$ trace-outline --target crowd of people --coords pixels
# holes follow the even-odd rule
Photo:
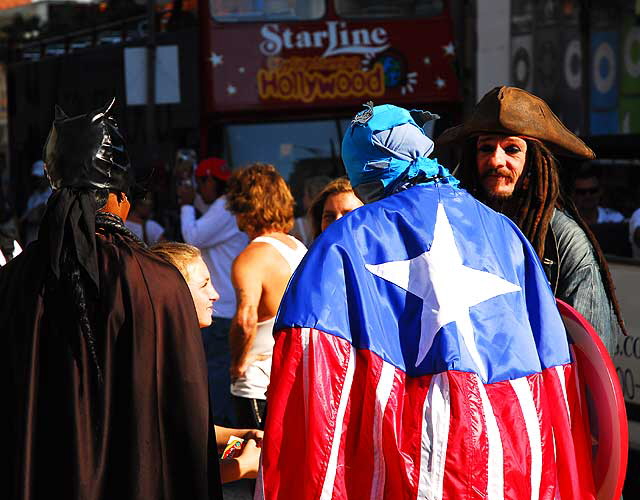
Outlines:
[[[131,197],[136,188],[124,141],[113,115],[114,101],[85,115],[69,117],[59,108],[40,161],[33,165],[34,192],[20,224],[24,236],[3,237],[0,277],[0,338],[9,358],[1,377],[10,404],[2,426],[8,447],[3,466],[9,498],[40,498],[55,490],[65,498],[222,498],[221,483],[257,477],[256,498],[418,498],[430,491],[446,492],[516,490],[528,498],[596,498],[584,428],[568,410],[575,403],[573,362],[555,298],[570,304],[589,321],[610,353],[625,330],[605,258],[589,224],[624,221],[623,215],[597,206],[597,175],[575,176],[571,197],[565,194],[559,178],[563,156],[593,160],[592,149],[565,128],[544,101],[518,88],[498,87],[484,96],[464,123],[441,134],[437,146],[458,149],[461,159],[454,174],[430,157],[435,145],[421,127],[434,116],[389,105],[369,106],[355,116],[344,138],[342,152],[347,178],[311,177],[305,185],[304,216],[294,220],[294,198],[274,165],[257,163],[232,169],[222,158],[204,158],[176,189],[182,242],[167,241],[165,229],[154,220],[152,196]],[[525,398],[537,409],[538,431],[520,423]],[[629,221],[630,241],[640,249],[640,210]],[[243,441],[238,455],[219,458],[236,437]],[[499,428],[505,443],[498,462],[493,437]],[[567,413],[545,407],[558,398],[567,400]],[[516,404],[497,404],[509,400],[505,383],[517,394]],[[530,440],[515,446],[525,426]],[[482,439],[478,421],[488,428]]]

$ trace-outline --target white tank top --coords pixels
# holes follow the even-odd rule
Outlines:
[[[258,360],[251,364],[243,377],[236,380],[231,384],[231,393],[236,396],[254,399],[266,399],[266,390],[269,384],[273,349],[274,345],[273,331],[275,316],[257,324],[257,330],[252,347],[249,352],[250,355],[268,355],[268,359]],[[287,235],[296,245],[295,250],[274,237],[262,236],[253,239],[251,243],[256,242],[268,243],[276,249],[289,265],[292,275],[307,251],[306,247],[298,240],[292,236]]]

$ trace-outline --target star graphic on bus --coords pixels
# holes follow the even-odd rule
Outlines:
[[[215,53],[213,51],[210,57],[210,60],[213,66],[215,67],[223,64],[223,56]]]
[[[228,95],[232,95],[236,94],[237,90],[237,89],[234,85],[230,84],[227,87],[227,93]]]
[[[431,64],[431,59],[428,55],[427,57],[425,57],[423,61],[424,61],[424,64],[429,65]]]
[[[453,43],[451,42],[444,46],[443,45],[444,55],[449,55],[454,56],[455,54],[455,48]]]
[[[435,84],[439,90],[445,87],[446,85],[446,81],[440,77],[439,77],[435,80]]]
[[[410,72],[412,73],[407,73],[406,78],[406,82],[401,88],[401,92],[404,96],[407,92],[412,93],[414,92],[414,87],[417,83],[417,73],[415,72]]]

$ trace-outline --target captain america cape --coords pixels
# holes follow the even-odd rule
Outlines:
[[[260,483],[256,497],[271,499],[300,498],[593,498],[586,427],[580,413],[580,396],[562,322],[540,263],[525,238],[509,220],[485,207],[465,192],[446,185],[420,185],[361,208],[329,227],[312,247],[287,288],[276,322],[276,335]]]

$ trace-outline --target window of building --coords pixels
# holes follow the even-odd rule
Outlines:
[[[442,14],[444,0],[335,0],[335,8],[338,15],[347,18],[399,18],[432,17]]]
[[[210,7],[212,15],[217,21],[228,22],[255,21],[301,20],[321,19],[325,12],[325,0],[210,0]]]

